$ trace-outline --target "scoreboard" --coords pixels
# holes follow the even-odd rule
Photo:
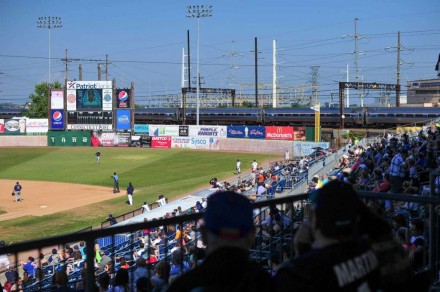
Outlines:
[[[111,130],[113,123],[113,115],[112,111],[96,111],[92,112],[76,111],[69,111],[67,114],[67,129],[80,130]]]
[[[70,130],[113,130],[113,98],[112,81],[67,81],[66,89],[67,129]]]

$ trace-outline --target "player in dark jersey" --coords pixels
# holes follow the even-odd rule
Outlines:
[[[98,150],[95,154],[96,156],[96,163],[99,164],[100,162],[100,158],[101,154]]]

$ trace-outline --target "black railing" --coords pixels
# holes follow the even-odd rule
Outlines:
[[[177,241],[173,238],[175,233],[170,232],[171,228],[180,227],[182,232],[187,223],[195,226],[204,213],[197,213],[164,219],[106,228],[63,235],[37,240],[16,243],[9,246],[0,248],[0,254],[8,254],[18,263],[19,253],[34,251],[42,252],[46,247],[63,246],[81,241],[85,241],[87,258],[76,266],[95,267],[95,253],[94,246],[98,239],[105,237],[112,237],[111,244],[100,248],[117,263],[117,256],[125,256],[132,262],[132,254],[139,250],[139,244],[138,237],[143,235],[146,229],[151,235],[154,229],[162,228],[168,234],[164,239],[164,244],[159,247],[157,252],[162,260],[168,259],[172,249],[179,243],[183,245],[183,235]],[[304,207],[308,198],[308,194],[301,194],[270,200],[260,201],[253,203],[254,208],[259,210],[256,216],[257,237],[254,246],[250,251],[250,256],[252,260],[265,263],[272,251],[280,246],[288,246],[290,251],[289,257],[294,256],[293,239],[298,225],[302,219]],[[429,205],[427,218],[429,233],[428,256],[424,266],[431,270],[435,275],[439,274],[440,263],[439,248],[440,247],[438,234],[439,226],[439,213],[440,197],[412,196],[382,193],[359,192],[360,197],[366,199],[414,202]],[[272,220],[266,220],[270,208],[276,206],[287,219],[281,229],[276,229]],[[94,268],[87,268],[86,273],[86,291],[91,291],[96,285],[96,278],[98,274]],[[41,281],[39,283],[31,284],[24,288],[24,291],[44,291],[50,289],[50,283]],[[194,239],[186,245],[198,246],[199,232],[196,227]],[[72,273],[69,284],[71,285],[80,280],[77,273]],[[124,244],[116,245],[114,239],[125,235],[126,240]],[[67,262],[51,268],[52,272],[65,267]],[[182,259],[181,264],[183,269],[183,259],[188,257],[190,253],[181,254]],[[145,249],[154,248],[149,241]],[[130,268],[132,274],[136,265],[132,264]],[[133,286],[133,277],[130,278]],[[196,260],[193,265],[198,265]],[[148,252],[145,258],[150,256]],[[53,274],[49,273],[49,277]]]

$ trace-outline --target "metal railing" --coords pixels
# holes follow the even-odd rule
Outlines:
[[[130,257],[133,252],[137,250],[136,244],[143,230],[153,230],[163,228],[165,232],[172,227],[180,226],[183,230],[187,223],[195,225],[204,213],[197,213],[176,217],[121,226],[114,226],[98,230],[94,230],[17,243],[0,249],[0,254],[9,254],[18,262],[19,253],[33,251],[39,254],[43,248],[57,245],[62,246],[68,243],[82,241],[86,242],[86,252],[87,258],[80,266],[95,267],[95,251],[93,247],[99,238],[110,237],[114,239],[118,236],[126,236],[126,241],[122,244],[116,245],[116,240],[112,240],[108,246],[101,247],[117,263],[116,255],[126,254]],[[296,230],[297,223],[302,220],[302,213],[298,211],[297,206],[302,206],[308,199],[307,193],[299,195],[287,196],[271,200],[260,201],[253,203],[258,218],[256,227],[260,232],[257,237],[260,243],[251,248],[251,259],[260,262],[265,262],[271,251],[281,244],[289,246],[293,252],[293,240]],[[377,200],[384,200],[410,202],[429,205],[427,218],[429,238],[428,251],[426,266],[438,275],[440,266],[438,229],[439,225],[439,213],[440,197],[413,196],[382,193],[358,192],[360,197]],[[274,226],[271,220],[263,227],[264,222],[269,211],[272,207],[277,207],[288,219],[279,233],[272,232]],[[169,258],[171,248],[180,242],[182,244],[182,237],[177,241],[172,238],[167,237],[161,252],[161,259]],[[88,268],[86,272],[86,291],[91,291],[95,287],[97,274],[93,268]],[[44,287],[35,284],[36,290],[44,290],[50,286]],[[71,278],[71,284],[80,279]],[[62,264],[52,271],[63,268]],[[196,229],[196,238],[200,237]],[[30,288],[23,291],[35,291]],[[131,266],[131,272],[136,267]],[[146,248],[152,247],[149,243]]]

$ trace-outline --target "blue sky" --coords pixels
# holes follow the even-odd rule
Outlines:
[[[254,0],[197,2],[193,1],[99,0],[55,1],[31,0],[0,0],[0,35],[2,42],[0,49],[0,102],[26,103],[36,84],[48,81],[48,56],[49,52],[48,29],[38,28],[36,24],[39,16],[60,16],[63,28],[51,30],[51,80],[63,82],[65,74],[65,49],[74,61],[68,63],[68,79],[78,79],[79,65],[83,66],[83,80],[97,80],[97,65],[109,57],[109,79],[115,79],[118,87],[127,87],[134,81],[136,102],[147,104],[154,95],[175,94],[180,93],[182,60],[182,49],[186,47],[188,29],[191,36],[191,76],[196,77],[196,61],[197,19],[186,17],[186,5],[209,4],[213,6],[212,17],[200,19],[200,73],[206,87],[234,88],[239,92],[253,94],[253,87],[243,84],[254,84],[254,37],[258,39],[258,66],[259,83],[272,84],[272,41],[277,41],[278,81],[279,87],[284,88],[311,84],[311,66],[319,66],[319,98],[321,102],[329,101],[331,94],[337,94],[338,82],[346,79],[345,72],[348,63],[350,70],[350,79],[354,80],[354,18],[358,18],[359,50],[359,75],[367,82],[395,83],[396,79],[397,46],[397,31],[401,32],[402,53],[401,80],[404,85],[408,80],[437,78],[434,69],[440,49],[440,1],[436,0],[373,0],[367,1],[317,0],[303,1],[281,0],[266,1]]]

